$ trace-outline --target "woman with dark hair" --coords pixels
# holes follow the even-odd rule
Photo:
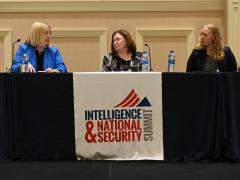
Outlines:
[[[117,30],[112,34],[111,51],[109,54],[104,56],[103,60],[102,71],[106,72],[117,71],[140,71],[140,69],[139,64],[141,59],[142,53],[138,52],[136,52],[136,46],[129,32],[125,30]]]
[[[188,60],[186,71],[189,72],[195,71],[216,72],[220,71],[222,72],[226,72],[237,71],[237,65],[235,57],[233,53],[229,47],[224,47],[221,37],[220,33],[217,27],[211,24],[207,24],[202,27],[199,38],[199,42],[196,47],[192,52]]]

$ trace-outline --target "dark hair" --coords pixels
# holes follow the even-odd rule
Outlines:
[[[126,40],[126,45],[128,52],[132,52],[130,53],[135,54],[136,52],[136,45],[134,41],[133,41],[131,36],[129,32],[127,30],[122,29],[115,31],[112,35],[111,50],[112,52],[116,53],[116,52],[113,45],[113,38],[116,33],[118,33],[122,35]]]

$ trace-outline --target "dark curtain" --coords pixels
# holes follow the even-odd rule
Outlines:
[[[236,72],[237,73],[224,73],[223,76],[223,81],[224,101],[224,108],[226,112],[225,117],[226,115],[226,121],[227,137],[228,137],[225,150],[224,155],[225,158],[238,160],[240,159],[240,73]]]
[[[238,109],[240,106],[240,73],[162,73],[162,79],[163,129],[164,151],[164,159],[172,161],[190,161],[217,160],[224,158],[238,160],[240,159],[240,112]],[[11,160],[71,160],[76,159],[75,152],[74,108],[73,95],[73,75],[69,73],[65,74],[52,74],[38,73],[40,74],[0,73],[0,161]]]
[[[72,74],[48,74],[41,73],[37,74],[11,74],[11,81],[12,91],[11,93],[14,100],[11,111],[13,112],[12,114],[14,141],[14,158],[23,160],[34,159],[46,160],[57,159],[59,160],[64,159],[75,159],[75,145],[74,122],[73,86],[73,79]]]
[[[12,137],[13,139],[11,128],[11,118],[10,105],[11,97],[9,93],[8,93],[10,90],[9,77],[7,73],[1,73],[0,76],[0,160],[2,161],[11,160],[12,158]]]
[[[208,160],[220,158],[221,154],[221,142],[224,138],[220,133],[223,121],[221,118],[222,99],[221,98],[223,92],[219,91],[221,84],[220,74],[212,73],[163,73],[162,80],[163,96],[163,125],[164,147],[164,160],[185,161]]]

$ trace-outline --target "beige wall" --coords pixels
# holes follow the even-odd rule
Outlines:
[[[202,1],[188,0],[190,6],[184,5],[185,1],[183,0],[176,10],[172,9],[171,3],[178,3],[180,2],[169,0],[169,4],[164,7],[163,1],[154,0],[159,3],[156,10],[152,11],[153,6],[146,6],[146,10],[136,6],[130,12],[124,10],[124,4],[119,7],[118,1],[113,0],[105,1],[90,1],[87,3],[96,3],[91,6],[87,6],[82,8],[74,9],[73,5],[66,6],[66,12],[62,6],[55,6],[59,10],[49,8],[47,3],[45,3],[46,8],[44,11],[44,6],[37,10],[31,10],[31,4],[25,7],[24,4],[28,4],[27,0],[21,1],[23,4],[12,4],[13,10],[9,8],[9,4],[4,8],[5,4],[0,2],[0,71],[5,71],[5,67],[11,65],[11,42],[20,37],[24,42],[31,25],[35,21],[40,21],[49,23],[53,29],[52,45],[58,47],[65,61],[70,72],[77,71],[100,71],[103,55],[110,51],[111,34],[117,29],[123,28],[129,30],[138,45],[138,50],[145,50],[144,43],[148,43],[151,47],[151,52],[154,70],[159,71],[166,71],[167,55],[172,48],[176,53],[176,70],[184,73],[188,56],[198,39],[199,30],[203,24],[210,23],[216,24],[220,29],[225,39],[228,40],[229,30],[226,26],[228,19],[227,14],[230,13],[225,11],[222,0],[208,0]],[[98,3],[108,3],[112,2],[101,9]],[[115,12],[109,11],[114,8],[118,10]],[[233,7],[228,4],[228,11]],[[142,0],[137,3],[139,4],[146,2]],[[83,3],[81,0],[76,0],[75,2]],[[5,32],[1,36],[1,29]],[[30,0],[34,5],[35,0]],[[10,31],[10,37],[6,32]],[[206,4],[199,4],[201,2]]]

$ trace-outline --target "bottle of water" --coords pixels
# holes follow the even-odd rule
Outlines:
[[[168,57],[168,72],[174,72],[175,60],[175,52],[172,50],[171,50]]]
[[[143,52],[141,59],[142,72],[149,72],[150,71],[150,67],[147,53],[148,52],[144,51]]]
[[[29,58],[28,54],[24,53],[22,56],[21,73],[22,72],[29,72],[28,64],[29,62]]]

